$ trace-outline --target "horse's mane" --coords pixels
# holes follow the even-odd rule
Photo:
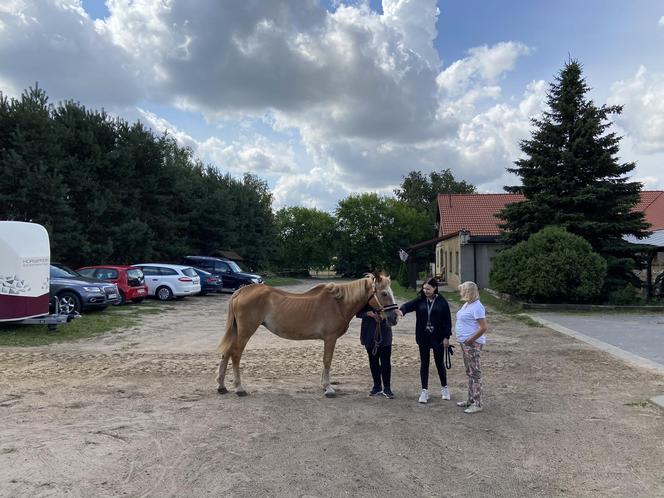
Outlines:
[[[367,288],[367,284],[372,274],[366,274],[363,278],[347,283],[329,283],[325,285],[325,289],[337,300],[340,301],[345,299],[350,300],[354,300],[365,296]]]

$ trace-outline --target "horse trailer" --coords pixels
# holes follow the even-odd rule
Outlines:
[[[69,317],[58,313],[49,316],[50,244],[48,234],[45,228],[39,224],[13,221],[0,221],[0,322],[14,322],[28,324],[43,324],[51,326],[67,322]]]

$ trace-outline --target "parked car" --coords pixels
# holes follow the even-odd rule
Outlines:
[[[75,270],[81,275],[102,280],[116,284],[118,288],[120,297],[118,304],[123,304],[128,301],[139,303],[143,301],[148,294],[148,289],[141,269],[129,266],[107,265],[109,266],[88,266]]]
[[[154,296],[159,300],[166,301],[176,297],[182,297],[197,294],[201,291],[200,278],[193,268],[189,266],[157,263],[139,263],[131,266],[141,269],[144,275],[146,284],[148,288],[148,294]]]
[[[209,293],[220,292],[222,289],[222,280],[221,278],[206,271],[193,267],[194,271],[199,275],[200,279],[201,287],[201,291],[198,295],[205,295]]]
[[[260,284],[264,282],[261,276],[243,271],[235,261],[222,258],[203,256],[187,256],[182,259],[182,264],[189,265],[202,269],[222,278],[223,289],[233,291],[243,286],[255,283]]]
[[[101,310],[119,301],[119,292],[116,285],[105,281],[80,275],[72,269],[57,263],[51,263],[50,268],[50,297],[52,302],[57,299],[60,313],[67,314],[93,309]]]

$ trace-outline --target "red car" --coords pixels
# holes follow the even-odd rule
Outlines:
[[[103,280],[117,284],[120,295],[120,301],[116,304],[123,304],[129,301],[136,303],[142,302],[148,294],[148,289],[141,269],[129,266],[121,266],[110,265],[106,266],[89,266],[80,268],[76,271],[84,276]]]

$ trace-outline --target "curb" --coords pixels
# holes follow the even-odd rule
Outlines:
[[[660,312],[664,311],[664,305],[609,305],[560,303],[531,303],[522,301],[508,294],[498,292],[489,288],[484,288],[484,290],[496,298],[504,301],[512,303],[523,310],[540,311],[584,311],[588,312],[593,311],[621,311],[634,312],[638,311],[647,312]]]
[[[579,340],[619,358],[629,364],[635,366],[652,370],[664,375],[664,365],[623,350],[619,348],[583,334],[563,326],[542,318],[533,316],[529,314],[524,314],[528,317],[546,327]],[[651,398],[649,401],[658,406],[664,409],[664,395],[659,395]]]

